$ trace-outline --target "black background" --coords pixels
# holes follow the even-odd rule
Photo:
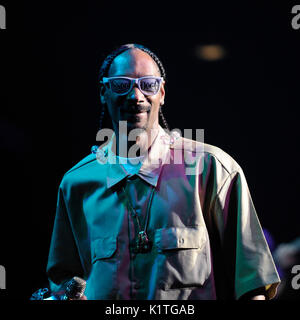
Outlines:
[[[7,3],[0,1],[7,9],[7,30],[0,30],[0,54],[1,76],[0,99],[1,121],[1,177],[0,264],[5,266],[7,275],[5,296],[14,299],[28,299],[33,292],[47,284],[45,271],[55,211],[58,185],[64,173],[89,152],[97,133],[100,110],[97,74],[103,59],[115,46],[126,43],[140,43],[150,48],[161,58],[167,72],[165,115],[171,128],[205,129],[205,143],[216,145],[227,152],[243,167],[262,226],[272,233],[276,245],[292,240],[299,235],[299,121],[298,117],[299,97],[299,82],[300,30],[294,30],[291,25],[293,3],[279,4],[267,2],[214,5],[173,3],[168,6],[158,2],[113,4],[109,8],[100,1],[60,3],[41,1]],[[212,62],[201,60],[195,54],[195,47],[206,44],[221,44],[227,52],[224,59]]]

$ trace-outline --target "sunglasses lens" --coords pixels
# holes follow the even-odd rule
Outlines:
[[[145,78],[140,80],[140,88],[144,94],[149,95],[153,95],[157,93],[159,89],[160,85],[160,80],[156,78],[152,78],[148,77],[150,78]]]
[[[118,94],[124,94],[128,92],[130,88],[131,84],[131,82],[129,79],[119,78],[117,79],[112,79],[110,83],[112,91]]]

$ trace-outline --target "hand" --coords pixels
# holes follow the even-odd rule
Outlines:
[[[266,297],[263,295],[257,295],[255,296],[254,296],[250,299],[253,300],[266,300]]]
[[[240,300],[246,301],[251,300],[267,300],[267,295],[266,291],[264,287],[260,287],[260,288],[255,289],[248,292],[241,297]]]
[[[84,295],[78,299],[68,299],[71,300],[87,300],[86,296]]]

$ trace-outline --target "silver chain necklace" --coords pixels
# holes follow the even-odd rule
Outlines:
[[[136,211],[133,207],[128,195],[127,194],[124,187],[122,187],[122,190],[126,198],[130,211],[132,217],[136,220],[138,228],[138,236],[136,240],[135,239],[135,244],[132,250],[136,253],[146,253],[151,251],[152,245],[152,241],[148,239],[147,230],[152,202],[155,189],[152,185],[152,188],[149,201],[147,207],[146,215],[145,220],[144,230],[142,230],[142,226],[141,225],[140,220]]]

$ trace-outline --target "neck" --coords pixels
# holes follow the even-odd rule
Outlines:
[[[125,134],[120,132],[121,131],[116,131],[115,139],[113,142],[113,149],[111,150],[116,150],[116,155],[123,157],[130,158],[138,157],[147,153],[157,135],[159,130],[158,124],[155,128],[139,129],[132,130],[129,134]]]

